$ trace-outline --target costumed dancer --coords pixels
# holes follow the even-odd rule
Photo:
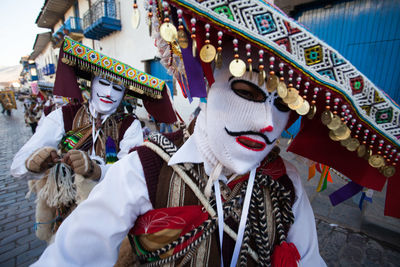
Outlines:
[[[70,39],[66,38],[61,49],[54,92],[65,97],[77,98],[81,97],[75,72],[82,78],[91,79],[91,97],[87,104],[70,104],[57,109],[46,116],[38,130],[22,148],[15,155],[11,168],[11,174],[16,177],[24,177],[28,179],[43,178],[38,181],[30,181],[30,187],[32,191],[38,193],[36,215],[37,236],[41,239],[48,241],[60,223],[78,203],[84,200],[100,178],[104,176],[110,165],[128,154],[129,150],[143,143],[143,137],[140,121],[131,114],[125,114],[120,106],[121,101],[126,92],[145,99],[161,99],[161,91],[165,82],[99,53]],[[115,69],[95,64],[104,61],[112,61],[127,71],[116,73]],[[88,55],[94,55],[102,59],[87,62],[87,58],[91,58],[76,52],[85,50]],[[138,79],[139,75],[148,79],[150,82],[145,83]],[[86,67],[93,63],[91,71]]]
[[[282,131],[300,115],[304,116],[301,129],[289,148],[292,152],[333,167],[361,185],[376,188],[390,176],[389,184],[399,190],[399,177],[395,177],[396,162],[399,158],[398,126],[394,116],[379,116],[387,111],[398,115],[399,108],[336,51],[268,3],[254,0],[221,2],[188,0],[150,1],[148,6],[150,19],[160,54],[165,56],[162,60],[191,97],[207,97],[207,103],[198,116],[193,135],[179,148],[163,135],[151,134],[148,141],[111,167],[103,181],[92,192],[88,199],[73,212],[60,228],[53,244],[48,247],[34,266],[113,266],[117,259],[120,243],[128,233],[137,262],[151,266],[168,264],[182,266],[254,266],[326,266],[319,254],[314,215],[298,174],[293,165],[282,160],[274,146]],[[398,216],[398,208],[390,209],[399,199],[387,197],[387,215]],[[371,98],[363,98],[364,94],[379,96],[379,106]],[[371,113],[362,112],[362,105],[370,105]]]
[[[25,119],[26,124],[28,124],[31,128],[32,134],[35,134],[38,125],[38,121],[40,120],[42,113],[42,108],[35,95],[31,95],[31,100],[29,106],[26,108],[24,117]]]

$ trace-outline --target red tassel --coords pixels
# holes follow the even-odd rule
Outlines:
[[[291,243],[284,242],[279,245],[276,245],[273,252],[272,257],[272,267],[297,267],[300,260],[300,255],[295,245]]]

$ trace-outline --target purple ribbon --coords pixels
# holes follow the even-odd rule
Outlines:
[[[183,59],[189,87],[190,95],[188,94],[189,101],[191,102],[191,97],[207,97],[206,87],[204,79],[204,73],[198,56],[194,57],[193,58],[192,51],[191,39],[188,39],[190,45],[185,49],[181,49]]]
[[[347,184],[331,194],[332,195],[329,195],[330,200],[333,206],[335,206],[348,199],[352,197],[356,194],[360,192],[363,188],[363,187],[351,181]]]

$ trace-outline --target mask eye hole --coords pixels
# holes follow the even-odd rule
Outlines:
[[[290,110],[290,109],[287,105],[282,99],[283,98],[277,97],[274,101],[274,105],[279,111],[284,112],[289,112]]]
[[[113,85],[113,89],[117,91],[122,92],[123,90],[121,86],[117,85]]]
[[[112,83],[111,82],[105,79],[101,79],[103,78],[99,79],[99,83],[103,85],[108,86]]]
[[[244,80],[236,80],[231,83],[231,88],[236,95],[250,101],[259,102],[265,102],[267,98],[266,95],[263,90],[262,90],[257,86],[254,84]]]

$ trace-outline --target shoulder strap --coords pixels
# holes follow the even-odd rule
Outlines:
[[[178,150],[177,146],[165,136],[160,133],[156,132],[151,132],[148,137],[148,140],[152,143],[156,145],[169,156],[169,158],[173,156],[177,151]],[[156,152],[157,154],[157,151],[153,151]]]

